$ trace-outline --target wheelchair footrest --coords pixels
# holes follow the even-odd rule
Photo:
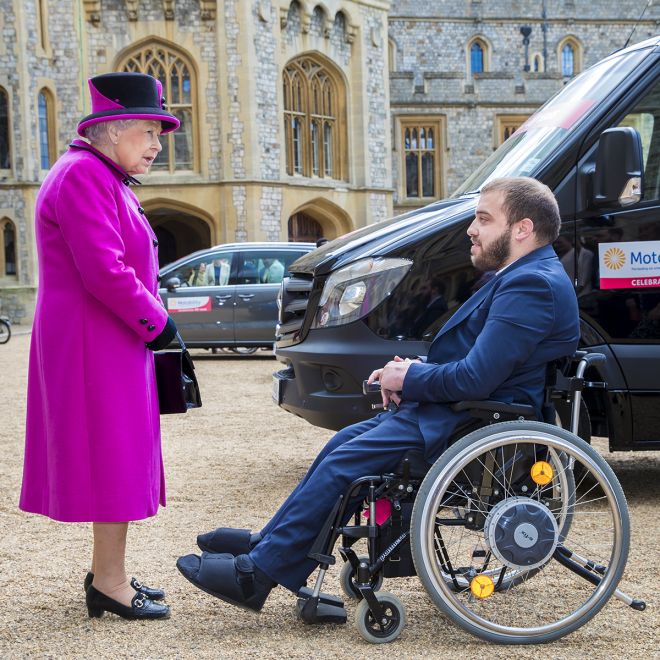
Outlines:
[[[319,597],[319,602],[321,603],[328,604],[339,607],[344,607],[344,601],[340,598],[336,596],[324,592],[320,592]],[[308,599],[312,597],[313,590],[309,587],[302,587],[297,593],[297,597],[300,599]]]
[[[303,586],[298,592],[297,610],[299,618],[305,623],[310,624],[333,623],[344,624],[347,620],[347,613],[344,607],[343,601],[339,598],[329,594],[321,592],[317,598],[312,597],[312,589]]]

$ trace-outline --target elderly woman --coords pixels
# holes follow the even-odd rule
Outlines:
[[[75,140],[46,176],[37,198],[35,219],[39,266],[39,285],[30,352],[25,460],[20,509],[64,522],[93,522],[93,556],[85,582],[88,616],[99,617],[107,610],[127,619],[168,618],[169,607],[159,602],[165,594],[126,577],[125,556],[128,522],[154,516],[166,502],[153,352],[168,345],[177,332],[158,295],[157,239],[129,185],[139,183],[133,176],[146,173],[162,148],[158,135],[177,129],[180,121],[164,109],[160,83],[150,76],[131,72],[96,76],[89,81],[93,112],[79,123],[78,133],[90,141]]]

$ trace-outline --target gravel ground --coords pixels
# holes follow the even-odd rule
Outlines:
[[[540,655],[552,658],[660,658],[656,632],[660,623],[657,606],[660,523],[658,516],[660,453],[606,455],[622,483],[631,508],[632,528],[631,552],[621,589],[648,602],[648,610],[639,614],[613,598],[591,622],[568,637],[546,646],[510,649],[486,644],[457,629],[436,610],[415,578],[386,581],[385,588],[400,597],[407,608],[408,624],[399,641],[381,648],[362,641],[352,622],[355,606],[348,603],[349,625],[310,628],[295,619],[293,595],[280,587],[274,591],[260,615],[236,609],[191,587],[174,568],[177,556],[195,551],[195,534],[222,525],[259,529],[302,475],[330,434],[276,408],[270,401],[271,374],[279,365],[266,352],[246,357],[198,352],[197,366],[205,407],[184,415],[163,417],[163,439],[168,488],[168,506],[154,519],[133,524],[129,532],[128,564],[130,571],[148,584],[166,587],[173,618],[157,622],[128,622],[111,615],[90,621],[85,610],[82,583],[89,562],[91,530],[88,524],[61,524],[17,510],[22,465],[27,359],[30,336],[18,334],[0,349],[0,369],[3,385],[0,401],[0,657],[60,657],[231,658],[387,657],[536,658]],[[338,568],[332,567],[324,589],[339,595]],[[605,441],[596,442],[604,452]]]

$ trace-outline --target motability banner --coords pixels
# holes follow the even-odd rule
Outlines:
[[[210,296],[197,296],[185,297],[168,297],[167,302],[167,307],[170,314],[186,312],[210,312],[212,308]]]
[[[599,257],[600,289],[630,289],[660,287],[660,241],[645,241],[643,242],[629,242],[603,243],[599,244]]]

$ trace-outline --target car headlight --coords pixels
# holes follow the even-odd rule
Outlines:
[[[367,258],[343,268],[331,274],[325,284],[313,323],[311,328],[322,328],[346,324],[362,318],[389,296],[413,264],[410,260],[398,258]]]

